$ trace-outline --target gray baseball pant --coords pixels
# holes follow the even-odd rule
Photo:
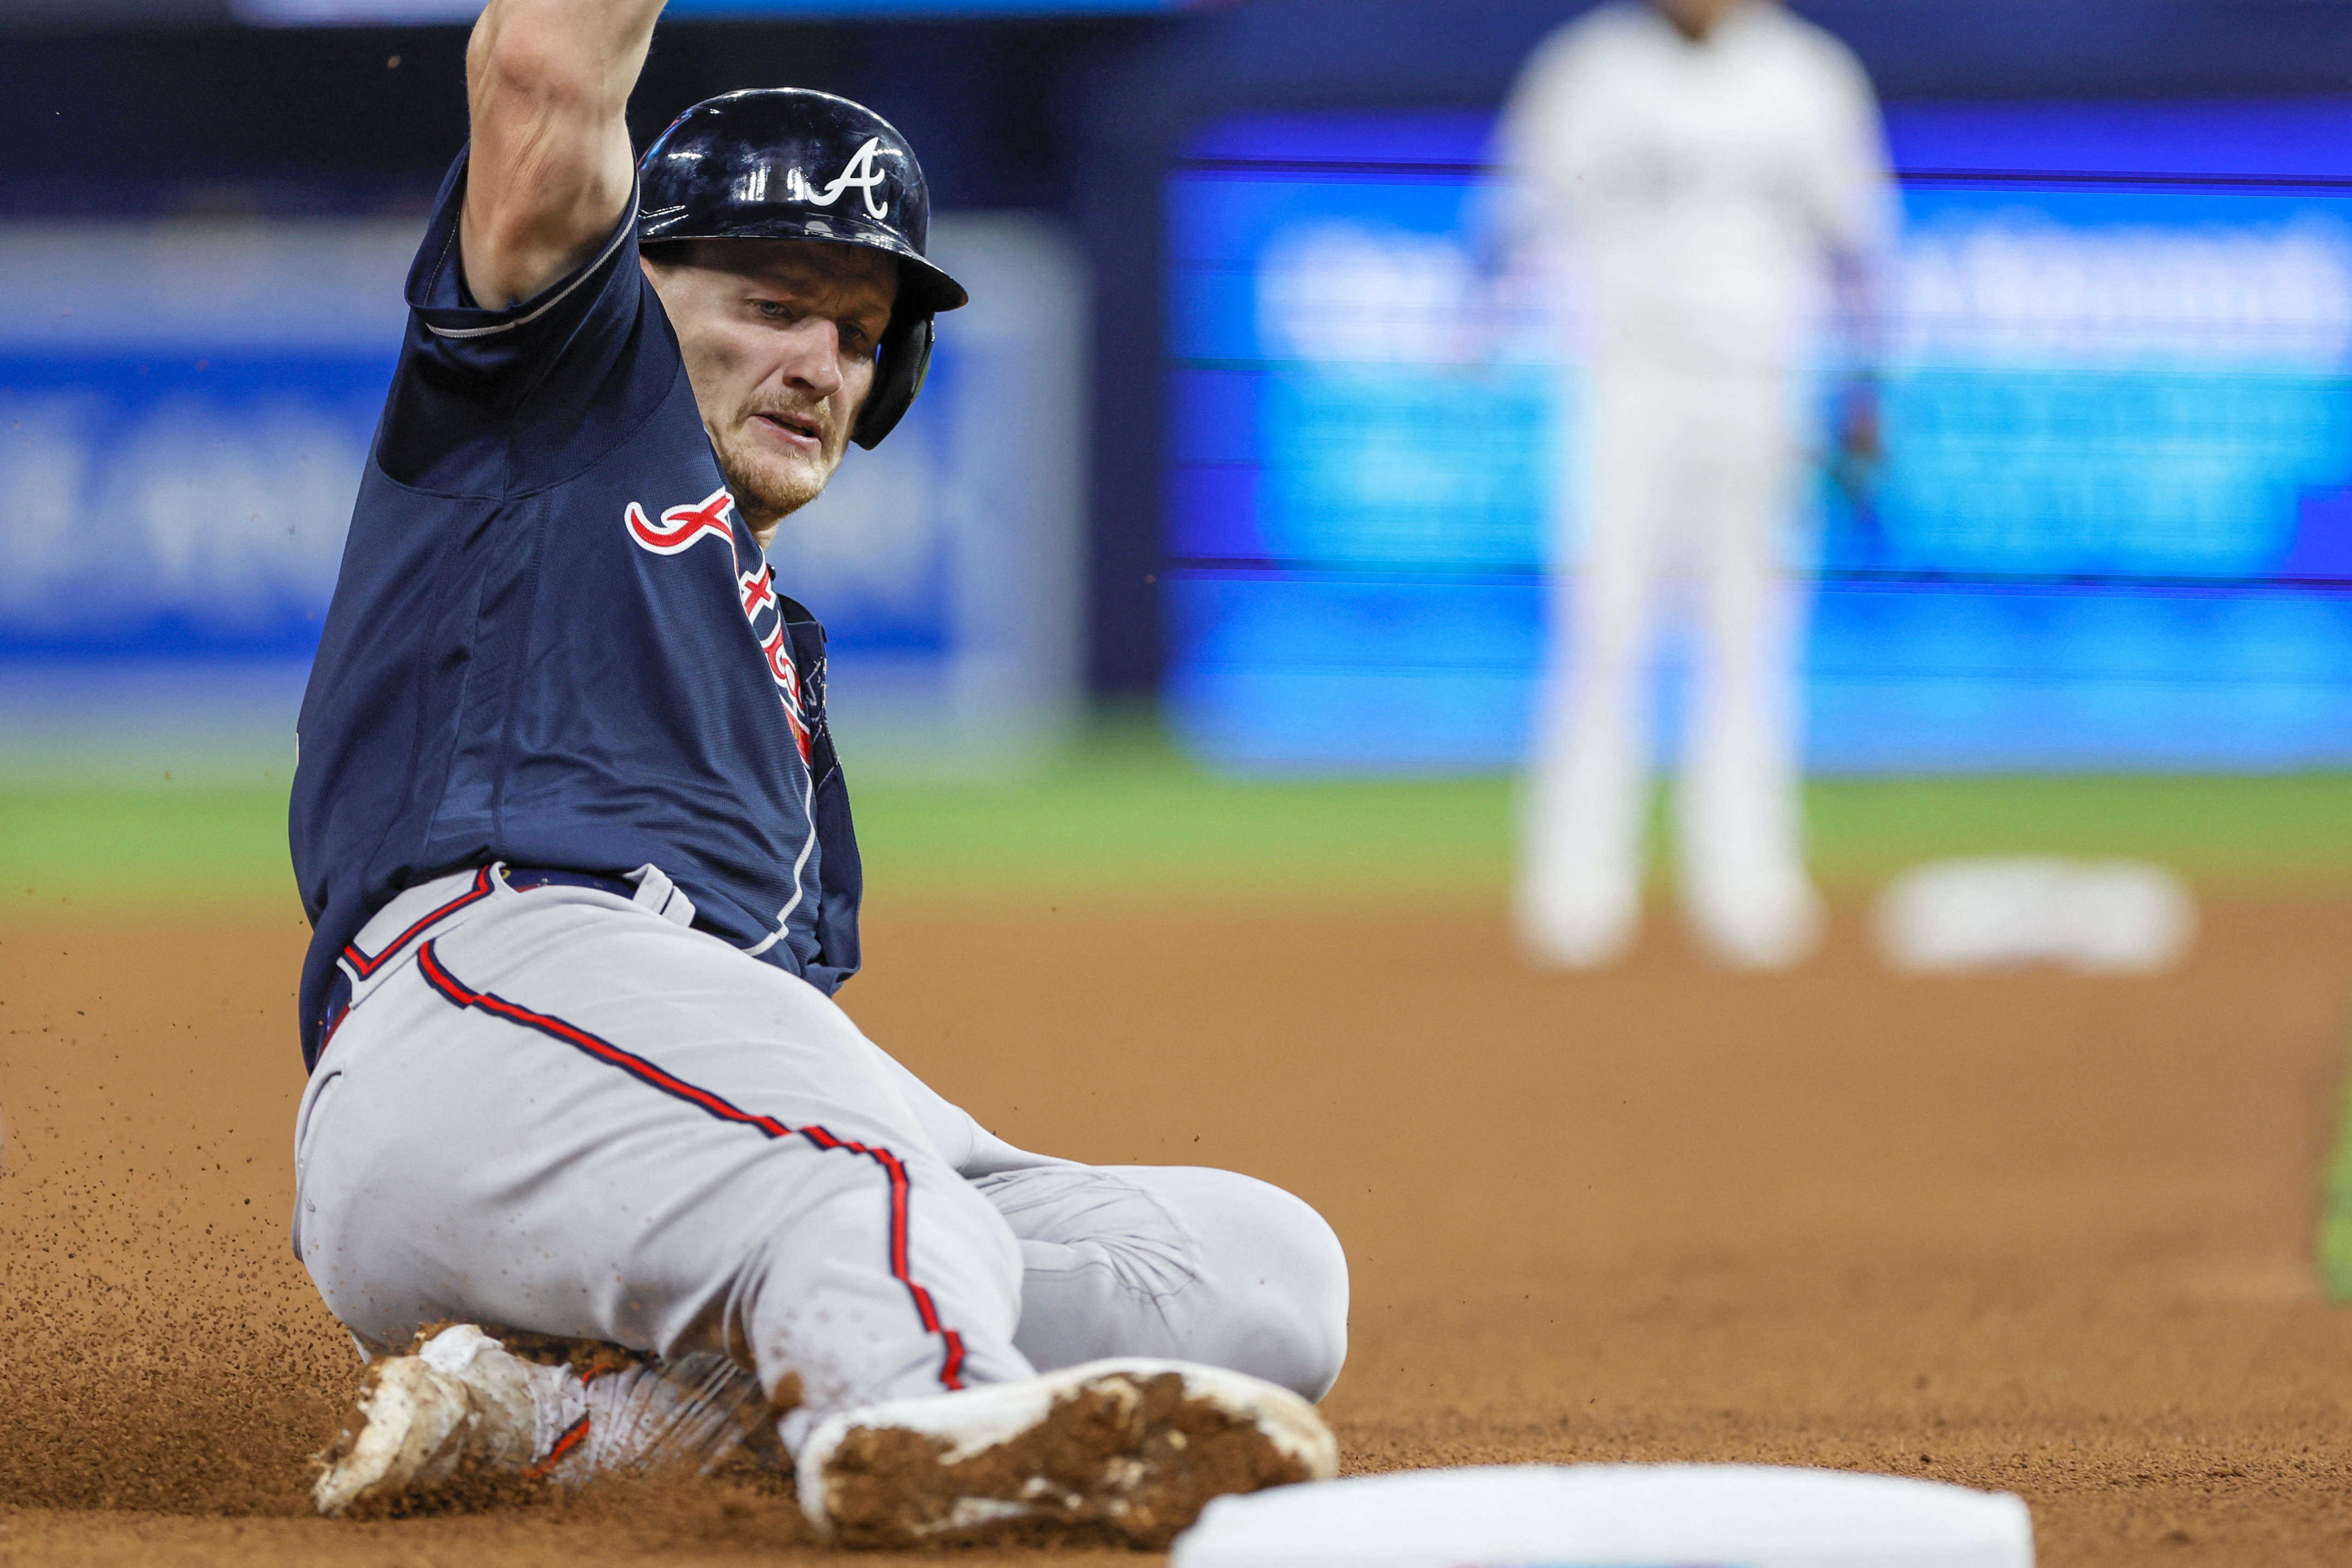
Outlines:
[[[1336,1237],[1312,1208],[1278,1188],[1228,1172],[1175,1167],[1090,1167],[1028,1153],[992,1137],[868,1040],[833,1002],[799,979],[613,894],[557,885],[521,891],[467,872],[409,890],[377,914],[354,945],[366,973],[321,1056],[298,1110],[296,1247],[329,1307],[370,1354],[403,1349],[418,1327],[446,1319],[607,1341],[672,1358],[717,1350],[754,1370],[771,1394],[788,1374],[800,1378],[803,1406],[783,1426],[787,1443],[835,1408],[999,1381],[1110,1354],[1165,1356],[1245,1371],[1318,1399],[1336,1379],[1346,1346],[1347,1266]]]

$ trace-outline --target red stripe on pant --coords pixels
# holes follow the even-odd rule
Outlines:
[[[718,1120],[747,1126],[773,1140],[798,1136],[822,1151],[840,1151],[872,1160],[888,1177],[890,1194],[889,1266],[892,1277],[907,1289],[925,1332],[940,1337],[944,1350],[940,1380],[948,1390],[961,1390],[965,1349],[961,1334],[941,1322],[930,1292],[911,1277],[909,1224],[912,1182],[901,1159],[887,1148],[839,1139],[816,1123],[794,1128],[774,1118],[748,1112],[715,1093],[676,1077],[654,1063],[563,1020],[465,985],[440,962],[434,941],[419,949],[419,970],[432,988],[457,1005],[477,1009],[548,1036],[693,1106]]]

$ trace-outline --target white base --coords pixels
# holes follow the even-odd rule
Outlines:
[[[1737,1465],[1589,1466],[1476,1468],[1392,1473],[1220,1499],[1174,1544],[1170,1568],[2032,1568],[2031,1515],[2021,1498],[1929,1481],[1820,1469]]]
[[[1933,974],[2048,963],[2091,973],[2152,974],[2182,959],[2195,936],[2195,898],[2179,877],[2159,865],[2126,860],[2095,862],[2052,857],[1988,857],[1935,861],[1906,872],[1883,892],[1874,915],[1882,953],[1898,970]]]

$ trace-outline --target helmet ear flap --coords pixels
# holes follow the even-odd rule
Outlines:
[[[918,395],[926,378],[935,337],[932,316],[926,314],[911,315],[892,323],[884,334],[877,355],[875,380],[854,426],[851,438],[863,448],[872,449],[895,428]]]

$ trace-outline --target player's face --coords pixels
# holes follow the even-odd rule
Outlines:
[[[695,241],[679,263],[647,266],[675,330],[707,432],[743,517],[764,542],[781,518],[816,498],[837,467],[876,372],[876,354],[896,296],[896,263],[879,253],[824,243],[754,240]]]

